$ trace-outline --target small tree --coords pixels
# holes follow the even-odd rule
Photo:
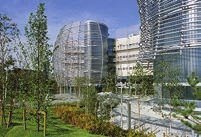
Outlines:
[[[134,83],[135,83],[135,87],[134,89],[136,93],[137,91],[138,97],[138,125],[140,128],[140,100],[142,96],[147,95],[147,93],[152,93],[152,95],[154,90],[153,88],[153,84],[150,83],[154,81],[152,80],[151,82],[147,75],[148,74],[149,74],[148,70],[144,69],[144,67],[139,63],[138,62],[134,68],[134,72],[129,76],[129,82]]]
[[[81,99],[81,95],[83,90],[82,89],[84,85],[85,81],[85,78],[83,77],[76,77],[75,80],[75,86],[77,97],[79,99]],[[79,107],[79,101],[78,99],[77,102],[77,107]]]
[[[154,82],[156,85],[160,85],[162,89],[162,96],[160,97],[164,98],[171,99],[175,96],[182,98],[181,91],[180,76],[182,76],[183,75],[180,70],[180,66],[175,64],[174,62],[176,62],[178,58],[178,55],[172,55],[166,54],[168,55],[161,55],[157,56],[156,60],[154,62]]]
[[[182,121],[185,125],[198,132],[201,134],[201,123],[200,112],[195,112],[196,104],[194,101],[190,102],[185,101],[181,100],[177,97],[175,95],[173,103],[172,104],[177,111],[178,112],[174,114],[174,116]],[[194,71],[193,73],[192,71],[191,76],[188,76],[187,79],[188,84],[190,85],[193,90],[195,90],[194,94],[193,95],[198,99],[200,99],[201,90],[200,87],[196,86],[199,82],[199,77],[196,76]]]
[[[188,85],[189,84],[191,87],[191,89],[192,87],[195,92],[192,94],[199,100],[201,100],[201,87],[197,86],[196,86],[199,82],[199,77],[195,76],[195,72],[192,72],[190,77],[189,75],[187,78]]]
[[[166,57],[166,55],[159,55],[154,63],[155,67],[154,74],[154,83],[161,86],[161,90],[162,96],[160,97],[165,98],[165,102],[162,98],[161,100],[161,102],[157,102],[160,107],[161,107],[160,112],[161,113],[163,117],[168,118],[170,122],[169,123],[169,132],[171,135],[172,123],[172,106],[173,106],[172,102],[174,99],[174,97],[182,98],[181,91],[181,86],[179,76],[181,76],[182,75],[180,71],[179,66],[177,66],[172,62],[175,62],[177,59],[177,55],[171,55],[171,57],[168,53]],[[162,109],[162,105],[163,107],[165,103],[167,104],[169,111],[169,113],[168,114],[163,112]]]
[[[96,115],[97,111],[97,90],[95,89],[95,85],[93,80],[85,77],[84,87],[81,89],[83,89],[82,92],[82,96],[83,96],[82,100],[84,101],[85,105],[85,112],[88,113],[92,113]]]
[[[101,84],[103,89],[101,90],[104,92],[115,92],[116,84],[116,76],[117,78],[116,74],[115,69],[110,69],[112,70],[109,70],[108,76],[107,76],[103,78],[102,77]]]
[[[93,114],[96,115],[97,111],[97,90],[95,88],[94,84],[93,84],[87,88],[90,88],[88,90],[88,94],[87,92],[88,96],[88,107],[87,105],[88,109],[88,113],[89,112]]]
[[[7,70],[6,79],[6,88],[7,92],[6,97],[7,95],[7,101],[11,102],[10,103],[9,116],[8,114],[7,128],[9,127],[12,122],[12,118],[14,103],[14,101],[17,97],[16,96],[18,92],[19,87],[18,84],[18,74],[19,73],[15,72],[16,70],[14,66],[15,60],[11,59],[10,58],[10,63],[8,64],[12,64],[12,70],[8,70],[8,69],[7,67],[8,72]]]
[[[40,3],[37,10],[35,14],[31,13],[29,19],[28,24],[25,28],[25,36],[27,37],[28,41],[29,53],[30,57],[29,68],[32,69],[33,73],[32,72],[33,76],[32,82],[31,82],[34,93],[31,99],[36,106],[37,108],[36,114],[37,116],[36,120],[37,122],[37,131],[39,131],[39,116],[38,112],[42,109],[46,111],[46,107],[44,103],[44,99],[46,94],[47,94],[50,87],[49,84],[48,75],[50,71],[50,62],[52,55],[50,48],[51,47],[48,43],[49,38],[47,36],[47,18],[44,13],[45,12],[44,3]]]
[[[4,124],[2,122],[3,120],[5,125],[6,123],[4,106],[5,106],[5,93],[7,88],[6,79],[6,68],[9,68],[12,64],[13,66],[13,61],[12,52],[15,48],[16,47],[19,34],[19,31],[17,27],[17,24],[11,22],[13,21],[5,15],[0,14],[0,80],[1,84],[0,95],[1,105],[2,103],[1,112],[1,116],[0,125]]]

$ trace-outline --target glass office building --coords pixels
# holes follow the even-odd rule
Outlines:
[[[90,20],[84,22],[80,21],[69,24],[64,26],[60,31],[54,46],[58,46],[57,50],[54,53],[54,70],[55,76],[59,84],[67,85],[73,82],[76,77],[81,77],[85,76],[89,78],[94,80],[96,84],[100,83],[101,78],[107,75],[107,50],[108,28],[105,24]]]
[[[158,69],[157,64],[158,61],[162,60],[166,62],[172,62],[172,66],[178,66],[182,76],[179,76],[179,80],[184,86],[186,82],[186,77],[190,75],[193,70],[200,79],[201,77],[201,71],[198,70],[201,68],[201,6],[201,1],[197,0],[138,0],[140,17],[141,19],[141,42],[142,60],[144,57],[144,60],[148,58],[154,62],[154,68],[157,74]]]

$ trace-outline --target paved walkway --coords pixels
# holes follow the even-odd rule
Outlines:
[[[193,136],[192,130],[184,125],[183,123],[178,120],[174,118],[171,119],[171,131],[170,128],[170,120],[166,118],[163,118],[160,113],[156,112],[153,111],[153,105],[145,103],[142,102],[141,105],[140,113],[141,113],[140,123],[141,129],[143,126],[144,131],[147,132],[154,132],[156,135],[156,137],[163,137],[163,133],[170,134],[171,132],[172,136],[173,137],[200,137],[195,134]],[[137,101],[132,101],[131,106],[131,128],[138,127],[138,108]],[[54,100],[52,103],[72,102],[77,101],[76,96],[72,94],[71,98],[70,99],[70,94],[66,93],[68,94],[59,94],[55,95],[55,96],[57,100]],[[114,124],[122,126],[121,125],[121,106],[119,105],[118,107],[113,109],[112,114],[113,117],[112,117],[111,121],[115,123]],[[122,114],[122,118],[123,128],[126,129],[127,129],[127,104],[125,103],[123,103],[122,108],[123,112]]]
[[[56,100],[54,100],[53,99],[52,104],[60,103],[69,102],[75,102],[79,99],[77,99],[75,94],[73,92],[71,95],[68,93],[64,94],[56,94],[55,96]]]
[[[147,132],[153,132],[155,133],[157,137],[163,137],[163,133],[168,134],[172,133],[170,134],[174,137],[178,136],[179,137],[192,137],[192,131],[181,122],[178,120],[174,118],[171,119],[171,121],[167,118],[163,118],[160,113],[155,112],[152,110],[152,106],[142,102],[140,112],[141,113],[140,117],[140,125],[142,130],[142,128]],[[137,101],[133,101],[131,105],[131,128],[138,127],[138,110]],[[113,109],[112,116],[113,114],[113,118],[111,120],[112,122],[113,120],[114,124],[122,126],[121,125],[121,106],[116,107],[118,108]],[[127,129],[127,104],[123,103],[122,108],[123,112],[122,116],[123,122],[123,128],[126,129]],[[197,133],[193,135],[196,137]],[[170,125],[171,122],[171,127]]]

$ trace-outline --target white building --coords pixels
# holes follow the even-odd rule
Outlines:
[[[127,37],[123,38],[117,38],[116,41],[116,72],[117,76],[121,79],[126,79],[129,75],[133,73],[133,69],[136,64],[138,60],[139,46],[140,39],[140,35],[136,34],[132,34]]]

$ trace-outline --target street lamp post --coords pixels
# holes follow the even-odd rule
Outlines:
[[[127,102],[128,112],[127,125],[129,131],[131,128],[131,103],[130,98]]]
[[[70,92],[70,99],[71,101],[72,91],[71,86],[72,82],[73,81],[69,80]]]
[[[120,87],[121,91],[121,117],[120,115],[121,126],[123,129],[123,121],[122,117],[123,109],[122,107],[123,103],[123,97],[122,90],[123,86],[122,82],[119,83],[115,86]]]
[[[130,131],[131,127],[131,83],[129,83],[131,82],[127,83],[127,85],[129,88],[130,95],[129,96],[129,100],[127,102],[128,114],[127,123],[128,125],[127,126]]]

